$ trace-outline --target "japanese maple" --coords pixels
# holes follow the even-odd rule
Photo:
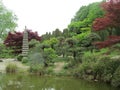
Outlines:
[[[8,47],[9,47],[13,48],[15,53],[21,53],[22,47],[23,33],[25,32],[15,32],[13,33],[9,32],[7,37],[4,42],[4,44]],[[28,32],[28,38],[30,42],[32,39],[36,39],[37,41],[41,41],[41,37],[39,36],[37,32],[32,32],[31,30],[27,30]]]
[[[111,32],[113,31],[111,30],[117,30],[115,31],[119,32],[120,28],[120,0],[110,0],[107,2],[103,2],[101,5],[101,6],[105,12],[105,13],[104,17],[98,18],[93,22],[93,30],[95,31],[106,30],[110,30],[108,39],[102,42],[97,42],[96,45],[100,48],[106,47],[114,44],[120,42],[120,36],[117,36],[120,35],[120,33],[118,33],[117,32],[116,36],[113,37]]]

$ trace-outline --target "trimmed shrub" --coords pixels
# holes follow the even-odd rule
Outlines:
[[[19,61],[22,61],[23,56],[20,54],[17,56],[17,60]]]
[[[27,63],[28,61],[28,57],[23,57],[22,59],[22,63]]]

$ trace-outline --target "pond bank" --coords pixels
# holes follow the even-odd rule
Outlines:
[[[6,67],[7,65],[13,63],[11,64],[16,64],[18,68],[19,68],[26,71],[29,67],[30,66],[27,66],[18,61],[14,59],[0,59],[1,60],[0,65],[0,72],[2,73],[6,73]]]
[[[52,77],[54,76],[48,77],[42,76],[26,75],[22,75],[18,74],[20,75],[14,74],[4,74],[0,76],[0,81],[4,81],[5,82],[0,82],[0,84],[1,90],[120,90],[117,88],[111,87],[111,86],[104,83],[96,82],[98,83],[94,82],[89,82],[84,80],[78,79],[67,77]]]

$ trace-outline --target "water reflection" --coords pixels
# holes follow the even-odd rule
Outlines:
[[[33,76],[17,75],[0,75],[0,90],[119,90],[119,89],[111,87],[108,85],[101,83],[89,82],[82,80],[71,78],[64,78],[60,77],[62,78],[54,77],[43,77]]]

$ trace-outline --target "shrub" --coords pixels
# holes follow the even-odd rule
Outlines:
[[[65,69],[69,69],[75,67],[76,63],[76,62],[72,60],[70,61],[69,62],[65,64],[63,68]]]
[[[13,58],[14,56],[12,52],[14,51],[10,49],[12,48],[10,48],[6,47],[4,44],[0,43],[0,58]]]
[[[50,48],[45,48],[43,53],[42,53],[44,60],[45,65],[46,67],[50,65],[54,64],[54,60],[52,59],[57,58],[57,55],[54,49]]]
[[[22,59],[22,63],[27,63],[28,61],[28,57],[23,57]]]
[[[37,63],[43,64],[44,62],[44,60],[42,54],[38,52],[34,52],[28,55],[29,61],[33,64],[39,64]]]
[[[120,87],[120,65],[115,72],[113,76],[113,78],[111,84],[116,87]]]
[[[17,56],[17,60],[19,61],[22,61],[23,56],[20,54]]]
[[[52,74],[53,72],[53,67],[47,67],[45,71],[46,74]]]
[[[45,70],[44,71],[44,66],[40,64],[35,64],[37,65],[31,65],[29,69],[29,72],[33,74],[42,75],[44,74]]]
[[[80,65],[75,69],[74,68],[73,74],[75,77],[84,78],[86,78],[84,76],[92,74],[92,65],[88,63],[84,63]]]
[[[11,63],[7,65],[6,68],[6,73],[16,73],[17,72],[17,68],[18,68],[16,64]]]

